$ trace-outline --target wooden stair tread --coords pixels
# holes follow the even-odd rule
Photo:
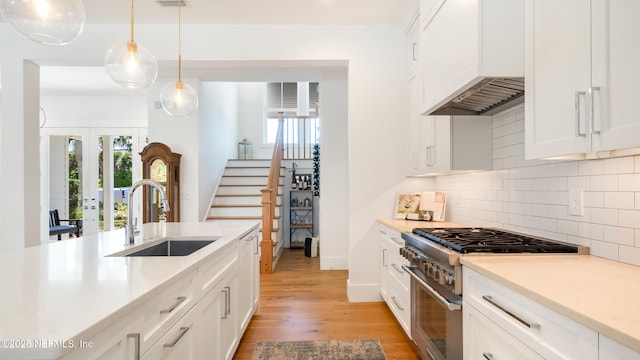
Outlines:
[[[252,193],[250,194],[216,194],[216,197],[260,197],[263,195],[259,194]],[[281,196],[284,194],[277,194],[277,196]]]
[[[261,220],[263,216],[211,216],[207,217],[207,220],[257,220]],[[276,219],[280,219],[282,217],[280,216],[275,216],[272,218]]]
[[[261,208],[263,204],[230,204],[228,205],[212,205],[211,208],[253,208],[257,207]],[[282,205],[275,204],[276,207],[281,207]]]

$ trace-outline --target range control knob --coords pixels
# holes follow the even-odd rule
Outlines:
[[[445,285],[447,278],[447,274],[445,270],[439,270],[437,274],[437,280],[440,285]]]

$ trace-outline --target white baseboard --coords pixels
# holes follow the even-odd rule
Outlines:
[[[380,294],[379,285],[378,283],[370,284],[352,284],[349,278],[347,281],[347,294],[349,302],[379,302],[383,300]]]

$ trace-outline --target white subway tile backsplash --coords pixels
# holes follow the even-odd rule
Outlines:
[[[536,159],[524,160],[524,105],[493,116],[493,171],[439,176],[434,179],[436,190],[448,192],[447,220],[470,226],[491,226],[588,246],[593,255],[640,266],[640,156],[578,161]],[[582,189],[584,193],[584,216],[568,215],[569,190]]]
[[[622,157],[620,158],[613,158],[604,160],[604,174],[617,174],[634,173],[634,157]]]
[[[634,230],[630,228],[619,227],[613,226],[604,226],[604,236],[603,240],[607,242],[620,244],[621,245],[634,246]]]
[[[618,261],[618,257],[619,245],[611,243],[600,241],[592,240],[589,245],[590,247],[590,254],[612,260]]]
[[[640,191],[640,174],[622,174],[618,176],[618,191]]]
[[[635,206],[635,196],[633,192],[604,192],[604,207],[612,209],[619,209],[634,210]]]
[[[589,160],[587,161],[578,162],[578,175],[600,175],[604,174],[604,160]]]
[[[601,175],[599,176],[591,176],[591,191],[618,191],[618,175]]]

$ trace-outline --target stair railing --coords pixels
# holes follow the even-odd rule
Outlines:
[[[272,273],[273,261],[273,248],[275,244],[272,238],[273,226],[275,215],[275,210],[280,179],[281,163],[284,152],[284,112],[279,112],[278,128],[267,184],[267,188],[261,190],[262,196],[262,230],[261,253],[261,266],[260,264],[261,273]]]
[[[318,114],[309,116],[289,116],[284,119],[284,159],[289,160],[312,160],[312,155],[313,145],[319,141],[319,132],[320,120]]]

